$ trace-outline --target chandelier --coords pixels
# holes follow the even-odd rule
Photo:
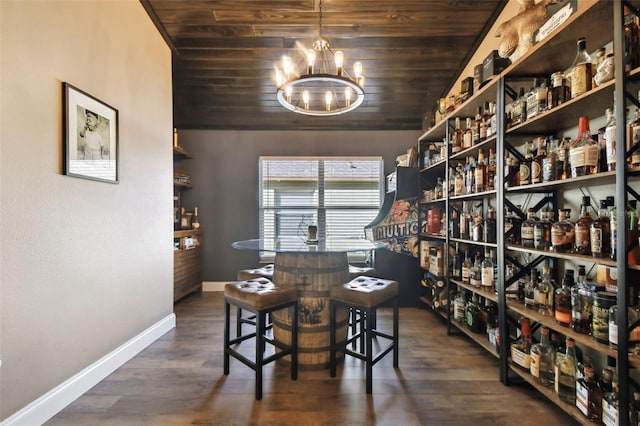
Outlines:
[[[283,56],[280,66],[276,65],[275,70],[275,76],[277,91],[277,98],[280,104],[289,110],[297,113],[314,116],[325,116],[342,114],[356,109],[364,100],[364,77],[362,73],[362,62],[356,62],[353,67],[354,77],[350,76],[343,66],[344,60],[344,54],[340,51],[333,52],[330,47],[328,39],[322,35],[322,0],[319,1],[319,26],[318,37],[313,41],[312,48],[308,49],[297,42],[300,61],[296,66],[289,55]],[[332,61],[335,67],[335,72],[331,74],[330,67]],[[304,70],[305,74],[300,73],[299,68]]]

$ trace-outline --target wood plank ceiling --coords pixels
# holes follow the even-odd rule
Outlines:
[[[422,128],[422,116],[432,113],[438,98],[447,93],[471,54],[506,3],[502,0],[323,0],[323,35],[328,37],[333,50],[342,50],[345,55],[345,66],[350,68],[355,61],[362,62],[366,79],[364,103],[356,110],[339,116],[325,117],[310,117],[288,111],[277,102],[273,68],[283,55],[292,52],[297,41],[309,46],[318,34],[319,0],[140,0],[173,52],[174,126],[180,129],[313,130],[418,130]]]

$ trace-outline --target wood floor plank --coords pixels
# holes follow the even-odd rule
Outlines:
[[[497,359],[462,335],[447,336],[443,321],[431,312],[413,308],[402,308],[400,314],[400,369],[394,370],[390,353],[374,366],[372,396],[365,393],[365,370],[361,361],[349,357],[338,367],[337,378],[330,378],[328,370],[300,370],[297,381],[290,381],[288,365],[268,364],[264,370],[263,401],[254,401],[254,372],[232,358],[230,376],[223,376],[223,302],[221,293],[207,292],[189,296],[175,306],[177,326],[52,418],[46,425],[80,426],[179,425],[459,425],[572,425],[576,422],[527,385],[505,386],[498,381]],[[378,315],[379,327],[389,329],[391,319],[390,310],[384,308]],[[253,355],[254,346],[249,340],[240,345],[244,353]]]

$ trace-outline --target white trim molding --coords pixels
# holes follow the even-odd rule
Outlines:
[[[30,426],[43,424],[71,403],[158,339],[176,326],[176,317],[173,312],[102,358],[43,395],[0,423],[0,426]]]

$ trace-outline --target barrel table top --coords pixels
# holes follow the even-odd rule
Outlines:
[[[236,249],[272,252],[279,253],[343,253],[375,250],[385,247],[385,243],[378,241],[372,241],[364,239],[320,239],[316,241],[309,241],[302,238],[290,237],[292,238],[280,238],[252,239],[233,242],[232,247]]]

